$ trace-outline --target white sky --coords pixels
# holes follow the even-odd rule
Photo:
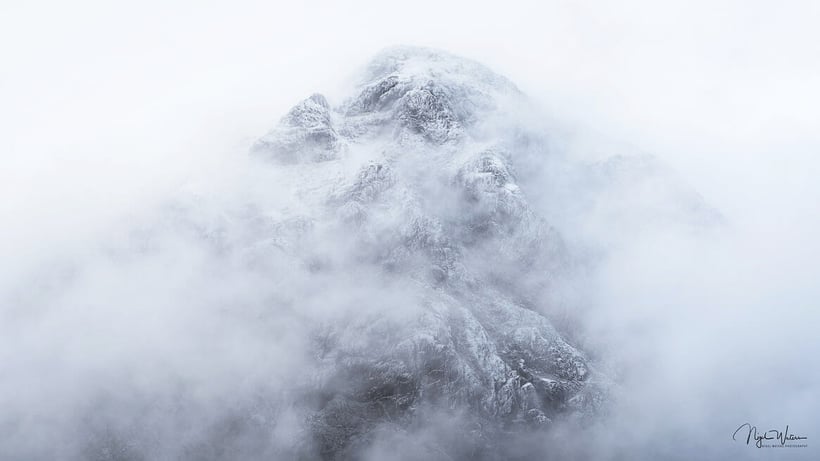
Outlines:
[[[686,261],[658,277],[658,247],[629,255],[631,271],[611,280],[616,306],[650,304],[663,297],[643,289],[645,280],[655,278],[658,289],[687,293],[670,304],[680,309],[709,298],[708,306],[736,303],[710,328],[711,338],[702,348],[719,348],[736,315],[742,317],[748,300],[759,323],[723,354],[732,355],[788,315],[805,323],[817,297],[816,279],[820,269],[820,47],[820,1],[557,1],[451,2],[435,1],[275,2],[145,1],[141,2],[1,0],[0,19],[0,290],[27,265],[47,253],[65,250],[105,231],[106,222],[130,210],[147,206],[192,177],[218,178],[253,138],[266,132],[292,104],[316,91],[336,95],[346,78],[379,49],[396,44],[433,46],[476,59],[508,77],[545,106],[552,117],[661,156],[740,229],[743,242],[721,254],[727,259],[694,275],[698,262]],[[691,352],[689,331],[676,337],[687,343],[662,342],[672,362]],[[815,334],[803,323],[794,331],[776,330],[772,343]],[[711,314],[702,310],[677,318],[690,327]],[[818,347],[785,343],[774,350],[811,353]],[[667,389],[687,378],[666,370]],[[705,372],[697,362],[679,372]],[[780,317],[769,318],[773,309],[783,309]],[[685,260],[685,250],[669,252]],[[749,361],[748,377],[757,373]]]

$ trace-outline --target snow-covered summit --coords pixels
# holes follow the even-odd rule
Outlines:
[[[440,50],[431,48],[407,46],[395,46],[384,49],[373,58],[366,66],[359,83],[365,85],[385,78],[394,75],[418,82],[423,82],[427,80],[435,80],[446,86],[456,86],[468,87],[478,91],[506,91],[513,92],[518,91],[514,84],[506,78],[494,72],[482,64],[475,61]]]
[[[463,447],[488,453],[490,459],[502,458],[500,440],[512,430],[543,431],[556,419],[582,420],[602,410],[611,383],[567,327],[574,300],[555,294],[563,278],[570,277],[581,263],[562,232],[548,219],[542,204],[564,200],[578,203],[557,205],[582,215],[600,203],[622,181],[637,185],[642,177],[655,174],[622,161],[599,179],[598,168],[579,167],[547,150],[543,128],[517,113],[529,108],[525,97],[509,80],[470,60],[426,48],[398,47],[383,51],[364,68],[358,81],[339,102],[314,93],[291,109],[274,128],[254,145],[251,154],[273,172],[278,189],[293,192],[286,205],[274,205],[253,217],[253,227],[228,246],[244,248],[254,265],[277,264],[307,271],[309,280],[322,280],[322,303],[333,305],[332,315],[306,317],[312,359],[304,365],[287,398],[300,403],[294,409],[316,458],[358,458],[379,431],[407,432],[444,415],[466,424],[448,433]],[[536,178],[538,168],[559,167],[550,173],[555,183],[527,183],[517,168],[522,164]],[[391,293],[362,296],[342,308],[328,299],[348,299],[363,286]],[[557,189],[576,180],[580,184],[596,186],[588,193]],[[443,440],[431,440],[434,450],[458,459]],[[301,311],[311,304],[312,292],[289,303]],[[566,312],[559,327],[551,313]],[[561,171],[575,172],[571,178],[560,178]]]
[[[515,165],[514,132],[491,136],[485,127],[509,99],[523,100],[523,96],[511,82],[476,62],[427,48],[396,47],[383,51],[367,65],[358,84],[337,105],[316,94],[297,104],[253,149],[253,154],[283,170],[304,202],[305,214],[288,222],[298,223],[298,231],[281,233],[296,241],[282,245],[291,257],[311,265],[317,276],[336,278],[347,272],[348,261],[357,261],[358,278],[370,277],[362,264],[386,279],[383,283],[409,284],[413,317],[393,318],[400,300],[386,300],[381,307],[351,317],[322,323],[317,332],[316,372],[301,389],[326,397],[307,411],[311,432],[322,456],[337,456],[364,442],[376,428],[391,421],[404,429],[438,411],[466,412],[481,425],[485,444],[507,426],[546,427],[551,419],[593,414],[604,399],[607,379],[598,372],[583,351],[570,344],[543,313],[547,308],[543,294],[572,262],[558,231],[533,209],[518,182]]]
[[[298,104],[275,128],[254,145],[253,152],[281,163],[326,161],[336,158],[348,144],[387,135],[401,144],[457,144],[466,140],[469,132],[484,115],[498,108],[499,104],[508,98],[521,97],[520,93],[510,81],[476,62],[433,49],[413,47],[393,47],[383,51],[368,64],[348,96],[336,106],[330,106],[322,95],[314,95]]]

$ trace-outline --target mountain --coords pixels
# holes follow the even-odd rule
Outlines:
[[[311,266],[318,280],[345,271],[346,261],[353,261],[361,276],[384,278],[383,285],[401,284],[403,293],[370,302],[376,306],[322,323],[314,334],[314,361],[296,400],[304,402],[311,441],[321,458],[357,457],[383,431],[406,433],[424,421],[447,415],[470,424],[451,430],[457,445],[433,440],[425,450],[459,458],[469,453],[493,453],[492,442],[508,431],[549,426],[555,418],[577,418],[595,414],[605,400],[609,380],[595,369],[586,354],[570,343],[541,312],[547,311],[543,294],[554,280],[574,264],[559,232],[533,210],[517,180],[515,161],[518,147],[533,140],[523,134],[527,128],[510,122],[511,113],[527,99],[511,82],[477,63],[436,50],[402,47],[385,50],[369,64],[351,95],[335,106],[318,93],[293,106],[278,125],[254,144],[251,155],[294,178],[298,194],[310,202],[308,214],[294,217],[286,248],[326,248],[291,255]]]

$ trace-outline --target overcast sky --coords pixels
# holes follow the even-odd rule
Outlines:
[[[64,251],[105,233],[109,222],[133,210],[148,207],[189,180],[218,180],[253,139],[268,130],[291,105],[314,92],[327,93],[332,103],[355,70],[382,47],[398,44],[433,46],[476,59],[509,78],[544,106],[549,116],[572,128],[655,154],[669,163],[739,230],[738,245],[715,252],[707,269],[688,261],[686,244],[668,252],[673,269],[657,275],[659,241],[612,263],[611,273],[632,272],[607,279],[616,306],[639,305],[629,315],[645,315],[649,297],[673,289],[689,293],[669,306],[685,310],[690,302],[729,306],[711,326],[703,350],[713,349],[745,308],[768,319],[748,326],[755,334],[739,334],[727,357],[789,315],[802,323],[796,330],[774,330],[771,342],[797,337],[804,344],[779,346],[773,351],[800,356],[818,351],[806,323],[816,320],[820,250],[820,31],[820,3],[812,1],[541,1],[467,2],[417,1],[391,4],[382,1],[224,2],[199,1],[79,2],[4,0],[0,6],[0,166],[0,290],[47,254]],[[681,371],[664,373],[668,391],[687,369],[695,374],[717,369],[718,361],[701,368],[688,363]],[[662,349],[672,359],[693,349],[667,341]],[[689,326],[698,325],[709,312],[698,310],[677,319]],[[641,292],[643,281],[656,276],[657,292]],[[593,143],[592,150],[607,150],[606,145]],[[818,406],[816,393],[806,405]]]

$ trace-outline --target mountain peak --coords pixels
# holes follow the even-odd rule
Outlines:
[[[607,392],[607,378],[598,373],[582,351],[569,343],[544,314],[548,289],[572,261],[560,234],[532,208],[515,174],[516,130],[495,124],[496,118],[516,124],[514,117],[498,117],[519,106],[503,107],[502,99],[521,95],[512,83],[479,63],[436,49],[394,46],[381,52],[364,67],[361,80],[338,106],[315,94],[299,103],[254,147],[269,161],[277,163],[285,181],[292,181],[305,215],[282,225],[294,239],[286,248],[314,248],[309,255],[294,253],[293,258],[314,258],[327,263],[306,262],[316,276],[336,278],[348,270],[332,261],[361,261],[355,283],[367,283],[366,272],[374,269],[378,284],[395,283],[413,293],[412,316],[393,319],[397,299],[373,300],[380,304],[327,327],[311,381],[302,388],[321,396],[322,405],[304,410],[321,453],[341,453],[368,438],[372,428],[390,421],[424,421],[426,408],[461,408],[482,427],[481,438],[502,437],[506,427],[546,428],[552,418],[570,414],[579,417],[594,414]],[[325,255],[316,234],[319,229],[334,236]],[[519,278],[521,266],[534,275]],[[349,421],[340,433],[338,421]]]
[[[498,108],[501,100],[522,95],[510,81],[477,62],[439,50],[420,47],[396,46],[381,51],[364,67],[361,78],[341,105],[333,108],[322,95],[316,94],[296,105],[278,125],[254,145],[253,152],[278,163],[294,163],[326,161],[338,158],[348,144],[386,136],[399,145],[433,146],[456,145],[470,138],[470,130],[487,115]]]
[[[394,46],[381,50],[366,66],[366,70],[360,83],[366,85],[393,75],[419,81],[431,80],[440,82],[457,83],[509,91],[517,91],[515,85],[503,76],[499,75],[480,63],[445,51],[427,47],[405,46]]]

